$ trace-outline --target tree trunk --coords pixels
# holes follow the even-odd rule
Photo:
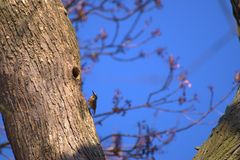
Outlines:
[[[67,13],[60,1],[61,0],[0,0],[0,96],[0,100],[2,115],[8,138],[11,144],[16,160],[60,160],[64,159],[79,160],[99,160],[104,159],[104,154],[100,145],[95,129],[93,121],[89,113],[87,105],[80,89],[81,79],[78,75],[80,71],[79,59],[79,51],[74,31],[68,18]]]
[[[193,160],[239,160],[240,158],[240,89],[238,89],[238,91],[234,100],[232,104],[229,106],[227,108],[224,115],[220,118],[218,125],[213,129],[211,134],[207,141],[202,145]]]

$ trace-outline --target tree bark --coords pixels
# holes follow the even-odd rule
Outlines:
[[[8,138],[13,149],[14,155],[17,160],[61,160],[65,159],[76,160],[99,160],[104,159],[104,154],[97,136],[94,125],[85,100],[81,92],[81,77],[79,78],[74,71],[81,72],[79,63],[80,59],[78,46],[74,31],[68,18],[67,13],[60,1],[61,0],[0,0],[0,102],[2,114]]]
[[[238,91],[234,100],[232,104],[228,106],[226,110],[224,115],[220,118],[218,125],[213,129],[211,134],[207,140],[200,148],[193,160],[239,160],[240,158],[240,89],[238,89]]]

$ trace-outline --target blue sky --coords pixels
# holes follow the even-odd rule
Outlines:
[[[163,8],[149,13],[146,18],[151,15],[153,22],[149,30],[156,28],[160,28],[161,32],[161,37],[144,45],[141,49],[148,51],[158,47],[166,48],[166,52],[173,55],[178,58],[181,65],[179,71],[188,71],[188,77],[192,84],[192,88],[189,89],[189,94],[198,93],[200,101],[194,105],[200,111],[206,111],[208,107],[209,99],[208,85],[214,86],[215,95],[214,102],[216,102],[226,95],[233,85],[233,78],[235,73],[240,70],[240,66],[239,62],[240,56],[240,44],[238,40],[230,4],[230,0],[204,0],[200,1],[192,0],[162,0]],[[100,113],[111,110],[112,104],[112,97],[116,89],[120,89],[124,97],[131,99],[134,105],[145,103],[148,93],[160,88],[167,74],[167,66],[159,56],[154,55],[129,63],[124,63],[115,61],[108,57],[102,57],[98,62],[94,64],[90,73],[84,74],[84,95],[88,98],[91,94],[92,89],[99,95],[97,113]],[[205,119],[206,124],[196,126],[186,131],[179,133],[171,143],[163,148],[163,153],[159,154],[160,159],[168,160],[191,159],[196,152],[193,147],[199,146],[208,136],[212,128],[216,125],[219,118],[224,112],[226,105],[230,103],[234,95],[233,95]],[[141,111],[128,113],[126,117],[116,116],[106,121],[103,127],[97,126],[97,130],[100,137],[113,132],[128,132],[132,133],[136,132],[136,123],[142,120],[146,120],[151,127],[158,129],[166,128],[175,124],[177,120],[181,120],[180,124],[186,124],[188,121],[180,115],[172,114],[159,113],[158,117],[154,117],[152,112],[146,112],[146,110],[139,110]],[[103,27],[111,33],[112,25],[90,16],[86,24],[81,25],[77,35],[83,39],[90,37],[98,33],[100,28]],[[127,21],[123,26],[123,30],[129,25]],[[5,139],[1,136],[1,142]],[[182,107],[177,105],[173,107]]]
[[[168,53],[178,57],[181,68],[178,70],[187,70],[189,79],[192,83],[192,87],[188,93],[198,93],[200,101],[194,105],[200,111],[206,111],[208,107],[210,95],[208,89],[209,84],[213,86],[215,95],[214,102],[218,102],[232,87],[234,74],[240,69],[239,60],[240,47],[231,10],[230,1],[210,0],[212,1],[204,0],[200,1],[188,0],[179,1],[169,0],[164,0],[162,9],[149,13],[153,20],[152,28],[160,28],[161,34],[160,38],[144,45],[144,50],[150,50],[155,47],[164,47]],[[111,58],[105,57],[95,64],[90,74],[85,75],[84,94],[89,97],[93,88],[99,96],[97,113],[111,110],[112,105],[112,96],[115,89],[120,89],[124,97],[132,100],[134,104],[140,104],[144,102],[148,93],[155,90],[160,87],[167,73],[167,67],[158,56],[151,56],[144,59],[129,63],[125,63],[113,61]],[[207,138],[211,130],[217,123],[218,118],[224,113],[226,105],[230,103],[234,95],[231,95],[230,98],[215,111],[205,120],[205,124],[196,126],[184,132],[178,133],[172,143],[165,147],[160,155],[160,159],[168,160],[191,159],[196,152],[193,148],[202,144]],[[177,119],[181,119],[183,125],[186,122],[183,117],[177,115],[161,113],[157,119],[151,113],[147,113],[145,109],[136,113],[130,113],[124,118],[118,116],[106,121],[106,124],[102,127],[97,127],[98,133],[101,137],[112,132],[126,132],[128,131],[132,133],[136,131],[136,122],[144,118],[154,128],[160,129],[175,124]],[[98,26],[108,28],[110,24],[97,23],[96,19],[90,18],[88,23],[93,24],[84,26],[83,29],[90,26],[89,30],[94,28],[98,31]],[[85,37],[84,32],[80,32],[79,37]]]

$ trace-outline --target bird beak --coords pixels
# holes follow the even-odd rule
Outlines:
[[[92,90],[93,95],[97,96],[95,92],[93,91]]]

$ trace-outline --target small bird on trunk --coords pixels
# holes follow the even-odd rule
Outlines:
[[[96,111],[97,103],[97,96],[95,92],[93,91],[92,90],[92,95],[89,99],[88,102],[90,109],[94,110],[93,111],[93,115],[95,115]]]

